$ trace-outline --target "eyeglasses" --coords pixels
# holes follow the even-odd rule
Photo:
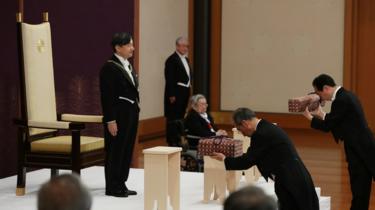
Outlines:
[[[243,125],[241,124],[236,124],[235,127],[237,130],[240,130],[240,127]]]
[[[208,103],[198,103],[198,105],[203,106],[208,106]]]

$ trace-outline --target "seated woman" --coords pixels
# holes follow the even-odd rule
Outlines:
[[[224,135],[225,137],[228,133],[224,130],[217,130],[216,126],[215,126],[213,118],[207,113],[207,107],[208,105],[205,96],[201,95],[202,94],[198,94],[192,96],[190,100],[190,109],[185,119],[185,127],[188,137],[187,138],[190,148],[196,148],[199,142],[199,137],[204,137],[217,136]],[[188,136],[197,136],[198,138],[192,138]]]

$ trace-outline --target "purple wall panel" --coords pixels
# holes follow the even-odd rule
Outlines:
[[[0,35],[0,39],[2,43],[0,50],[0,177],[12,174],[16,171],[16,128],[12,125],[12,120],[18,113],[18,71],[17,52],[16,29],[16,23],[15,14],[17,10],[17,2],[13,0],[5,0],[0,8],[0,24],[2,28]]]

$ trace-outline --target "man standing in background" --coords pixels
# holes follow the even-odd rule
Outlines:
[[[128,60],[133,56],[134,48],[133,41],[131,35],[127,33],[116,33],[113,37],[111,44],[114,52],[113,56],[105,63],[100,72],[100,79],[101,101],[103,113],[104,131],[106,156],[105,161],[105,169],[106,195],[118,197],[126,197],[130,195],[136,195],[137,193],[127,188],[126,183],[128,176],[137,132],[139,117],[139,103],[138,80],[134,70]]]
[[[182,120],[184,117],[190,95],[191,83],[191,71],[189,65],[189,61],[187,57],[188,50],[189,44],[187,39],[183,37],[179,37],[176,41],[176,51],[170,56],[168,58],[165,63],[165,83],[164,106],[164,115],[166,118],[166,136],[167,142],[169,146],[178,146],[179,143],[177,138],[178,134],[177,124],[176,121],[178,120]]]

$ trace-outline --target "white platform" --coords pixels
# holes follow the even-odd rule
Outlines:
[[[92,167],[82,171],[81,174],[82,179],[89,189],[93,196],[93,206],[92,210],[101,210],[105,209],[112,210],[123,210],[127,209],[136,210],[143,210],[144,186],[143,173],[143,169],[131,169],[129,179],[127,184],[129,188],[138,192],[138,196],[131,196],[127,198],[121,198],[109,197],[104,195],[104,188],[105,184],[104,179],[104,167]],[[26,195],[21,197],[15,196],[16,176],[0,179],[0,210],[31,210],[36,209],[36,195],[40,185],[49,179],[50,174],[50,170],[38,170],[27,174],[26,180]],[[222,210],[222,205],[216,201],[212,201],[207,204],[202,203],[203,195],[203,173],[183,172],[181,174],[181,210],[190,210],[194,209],[201,210]],[[274,195],[273,183],[268,183],[261,179],[255,184],[264,189],[269,195]],[[320,196],[320,210],[330,210],[330,197]],[[67,171],[63,171],[62,173],[67,173]],[[320,195],[320,190],[317,191]]]

